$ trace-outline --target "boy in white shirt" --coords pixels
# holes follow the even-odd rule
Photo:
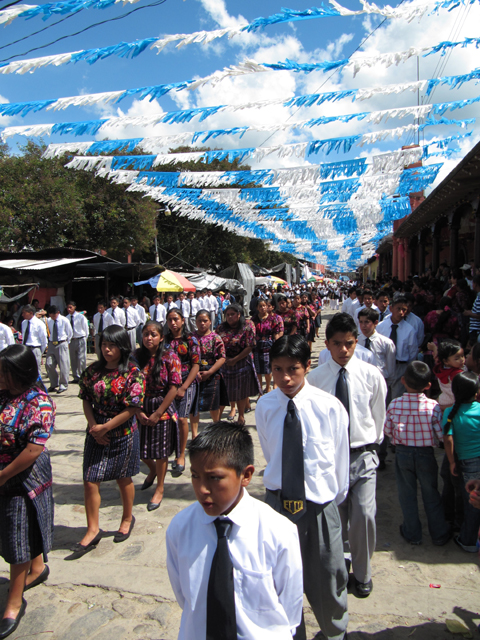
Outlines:
[[[353,319],[348,314],[338,313],[330,320],[326,330],[326,344],[333,357],[312,371],[308,378],[310,384],[337,397],[349,413],[350,478],[348,495],[339,508],[342,521],[342,530],[346,553],[350,552],[357,597],[369,597],[373,587],[370,561],[375,549],[376,537],[376,471],[379,461],[377,453],[378,445],[383,441],[383,430],[385,419],[386,383],[378,368],[354,357],[358,333]]]
[[[110,300],[110,308],[106,310],[108,314],[111,315],[114,324],[121,327],[121,328],[125,328],[126,321],[125,314],[123,309],[119,307],[119,299],[116,297],[112,297]]]
[[[167,567],[172,587],[178,602],[183,611],[178,640],[236,640],[241,637],[251,640],[290,640],[301,618],[303,593],[301,554],[296,527],[265,504],[249,496],[246,490],[254,472],[253,442],[245,425],[218,422],[209,425],[193,440],[189,448],[193,488],[198,501],[176,515],[169,525],[166,536],[167,550]]]
[[[112,316],[108,313],[106,309],[106,305],[104,301],[99,301],[97,304],[97,312],[93,318],[94,331],[95,347],[95,351],[98,358],[100,358],[101,353],[100,346],[100,342],[101,336],[105,328],[114,324]]]
[[[163,326],[166,321],[166,312],[165,308],[161,303],[161,298],[159,294],[155,294],[153,298],[153,304],[149,308],[150,319],[159,323]]]
[[[297,524],[304,570],[304,591],[325,638],[344,639],[348,622],[347,603],[347,574],[344,558],[342,537],[338,507],[347,494],[349,470],[348,415],[337,399],[309,385],[305,379],[310,367],[310,349],[306,340],[301,335],[289,335],[278,339],[271,348],[270,357],[273,379],[277,388],[259,399],[256,408],[256,426],[267,465],[264,475],[267,503]],[[296,640],[306,640],[304,616],[295,636]]]
[[[358,337],[357,350],[359,345],[370,350],[375,358],[375,365],[379,368],[387,383],[395,375],[396,361],[396,348],[392,340],[375,331],[378,324],[379,313],[377,310],[365,308],[359,311],[358,318],[361,332]]]
[[[381,290],[376,293],[375,298],[375,303],[378,309],[379,315],[379,322],[381,322],[389,315],[391,315],[391,312],[389,308],[390,301],[390,297],[387,291]]]
[[[70,300],[67,305],[67,312],[66,319],[70,322],[72,329],[72,338],[69,345],[70,358],[73,382],[77,384],[81,374],[86,367],[87,345],[87,340],[89,332],[89,325],[85,315],[76,311],[76,303]]]
[[[142,334],[143,328],[146,323],[146,315],[145,308],[139,304],[138,297],[132,294],[131,299],[131,307],[136,310],[140,321],[140,323],[137,327],[136,332],[136,340],[141,347],[142,343]]]
[[[354,319],[358,330],[359,328],[359,324],[358,315],[360,311],[365,308],[369,309],[371,308],[377,310],[379,310],[374,303],[373,291],[369,289],[365,289],[363,293],[363,304],[356,308],[353,314]]]
[[[70,360],[69,345],[73,336],[71,324],[66,317],[62,316],[58,307],[53,305],[49,307],[49,319],[47,320],[49,332],[48,352],[45,365],[50,384],[49,392],[56,390],[59,395],[67,390],[68,384],[70,365]],[[58,365],[59,373],[56,370]]]
[[[2,323],[0,325],[0,351],[7,347],[7,346],[11,345],[15,343],[14,335],[9,326]]]

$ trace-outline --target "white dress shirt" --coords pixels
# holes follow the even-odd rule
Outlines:
[[[138,315],[140,320],[140,324],[144,325],[145,323],[146,325],[146,314],[145,310],[143,306],[139,304],[135,305],[132,304],[130,308],[131,308],[135,309]]]
[[[114,324],[112,316],[106,311],[103,314],[103,329]],[[98,311],[93,317],[94,329],[94,334],[97,335],[99,334],[99,324],[101,315]]]
[[[125,327],[126,322],[124,310],[119,307],[114,308],[116,309],[110,308],[105,311],[112,317],[114,324],[123,328]]]
[[[73,333],[71,325],[69,321],[65,316],[59,315],[57,319],[57,330],[58,342],[62,342],[67,341],[69,344],[73,336]],[[49,330],[49,342],[53,342],[53,331],[55,322],[52,318],[48,318],[47,322]]]
[[[417,316],[411,312],[405,317],[406,322],[412,326],[415,331],[417,338],[417,346],[420,347],[424,340],[424,325],[421,319]]]
[[[209,311],[208,304],[208,302],[205,295],[204,297],[200,297],[196,299],[198,306],[198,310],[205,310]]]
[[[375,359],[375,364],[379,369],[387,382],[392,379],[395,373],[396,363],[396,347],[392,340],[375,331],[370,338],[370,350]],[[365,348],[366,337],[361,332],[358,337],[357,349],[359,345]]]
[[[30,323],[29,335],[26,343],[23,343],[27,346],[40,348],[43,353],[47,347],[47,332],[45,323],[35,316],[34,316],[29,320],[23,320],[21,325],[22,335],[24,337],[26,332],[27,324]]]
[[[381,443],[383,439],[383,431],[385,419],[385,405],[387,389],[386,383],[381,373],[377,367],[361,361],[352,357],[346,366],[346,378],[349,392],[350,442],[351,449],[375,443]],[[308,381],[313,385],[334,396],[339,372],[341,368],[332,358],[324,364],[314,369],[308,376]]]
[[[177,308],[181,311],[184,318],[188,318],[190,315],[190,306],[189,301],[188,299],[184,299],[183,301],[179,299],[176,303]],[[193,304],[192,307],[193,309]]]
[[[125,329],[133,329],[137,327],[140,323],[140,318],[135,308],[131,306],[123,309],[126,318]]]
[[[396,359],[400,362],[409,362],[416,359],[418,352],[417,336],[415,330],[403,319],[398,325],[397,331],[396,352]],[[376,331],[386,337],[390,337],[392,325],[391,316],[389,316],[376,326]]]
[[[72,326],[72,317],[73,319],[73,338],[84,338],[88,336],[89,330],[89,326],[87,318],[83,315],[74,310],[74,314],[68,314],[65,316],[70,325]]]
[[[360,311],[366,308],[366,306],[365,305],[361,305],[356,307],[353,312],[353,316],[358,330],[360,331],[359,319],[358,315]],[[377,306],[373,304],[370,308],[374,310],[379,311]]]
[[[206,295],[204,299],[204,304],[209,306],[205,306],[204,308],[211,312],[213,311],[213,312],[217,313],[218,311],[218,302],[215,296],[213,295]]]
[[[381,322],[385,319],[390,315],[391,315],[391,312],[388,306],[384,312],[383,312],[378,309],[379,315],[379,322]],[[383,313],[383,317],[382,315]]]
[[[10,328],[6,325],[0,323],[0,352],[8,346],[14,344],[15,341],[13,333]]]
[[[155,320],[155,312],[157,311],[158,320],[157,321],[162,324],[165,324],[166,320],[166,312],[165,307],[161,304],[157,304],[159,305],[151,305],[149,309],[149,312],[151,320]]]
[[[173,301],[169,302],[171,303],[165,302],[163,306],[164,306],[166,313],[172,309],[174,309],[178,308],[177,303]]]
[[[228,546],[234,569],[234,582],[236,621],[239,640],[290,640],[301,620],[303,597],[303,577],[301,555],[296,526],[263,502],[252,498],[245,489],[243,496],[238,504],[227,516],[233,523],[228,539]],[[178,640],[206,640],[207,594],[211,564],[217,545],[217,533],[213,523],[216,518],[206,514],[199,503],[195,502],[179,513],[173,518],[166,533],[167,565],[170,581],[178,603],[183,608]]]
[[[373,365],[376,366],[376,360],[374,354],[370,351],[357,343],[354,354],[354,356],[358,359]],[[318,360],[318,365],[322,364],[326,362],[331,359],[331,352],[327,349],[325,349],[320,352]]]
[[[320,504],[324,504],[335,500],[338,505],[346,498],[349,485],[349,462],[348,417],[343,405],[336,399],[313,387],[305,380],[305,385],[293,399],[299,415],[302,427],[304,459],[305,495],[307,500]],[[258,399],[255,415],[257,431],[267,464],[264,474],[264,483],[266,488],[272,490],[281,489],[282,475],[282,459],[283,429],[289,398],[278,388]]]
[[[191,299],[187,299],[182,303],[185,304],[186,312],[186,316],[184,317],[195,317],[197,313],[202,307],[201,308],[199,302],[200,301],[195,298]]]
[[[353,299],[353,300],[349,297],[348,297],[343,304],[342,308],[342,312],[343,312],[347,313],[353,317],[355,316],[355,312],[359,307],[359,303],[358,298]]]

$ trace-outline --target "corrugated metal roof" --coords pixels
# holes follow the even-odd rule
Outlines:
[[[92,260],[94,256],[90,257],[74,258],[51,259],[47,260],[29,259],[14,259],[0,260],[0,269],[25,270],[36,271],[60,267],[70,264],[88,260]]]

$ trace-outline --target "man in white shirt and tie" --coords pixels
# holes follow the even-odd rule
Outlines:
[[[69,344],[73,335],[71,324],[66,317],[62,316],[58,307],[54,305],[49,307],[49,317],[47,321],[50,335],[48,345],[48,352],[46,360],[46,369],[50,384],[49,392],[57,391],[58,394],[65,392],[68,386],[70,363]],[[58,365],[59,373],[56,370]]]
[[[146,324],[146,315],[145,308],[139,304],[138,297],[132,294],[131,299],[131,307],[136,310],[140,321],[140,323],[137,327],[136,332],[136,339],[137,343],[141,346],[143,341],[142,333],[144,325]]]
[[[24,305],[22,312],[23,319],[21,328],[23,339],[23,344],[32,350],[36,358],[38,366],[39,374],[41,370],[41,363],[42,355],[45,351],[47,347],[47,333],[45,323],[40,320],[36,317],[36,308],[32,305]]]
[[[89,331],[89,325],[85,315],[76,311],[76,303],[70,300],[67,305],[67,317],[72,329],[73,335],[69,345],[69,349],[72,375],[74,383],[78,383],[81,374],[86,367],[87,343],[87,339]]]
[[[374,305],[373,300],[374,302],[373,293],[371,289],[365,289],[363,293],[363,304],[358,306],[352,314],[354,318],[355,322],[357,326],[358,331],[359,327],[358,315],[361,309],[367,308],[371,308],[377,310],[379,309]]]
[[[196,321],[196,315],[200,308],[198,301],[195,297],[194,292],[188,292],[187,296],[187,300],[182,303],[186,309],[184,316],[188,322],[188,328],[190,332],[194,332],[197,330]]]
[[[179,308],[183,315],[188,327],[188,320],[190,312],[190,306],[187,299],[186,300],[185,292],[181,292],[178,297],[176,304],[177,308]]]
[[[2,323],[0,326],[0,351],[11,345],[15,343],[13,333],[10,328],[6,325]]]
[[[119,299],[116,297],[112,297],[110,300],[110,307],[107,311],[108,314],[111,315],[114,324],[123,328],[125,328],[126,320],[124,310],[119,307]]]
[[[377,453],[378,445],[382,442],[386,410],[385,405],[387,389],[383,376],[377,367],[361,361],[354,357],[358,333],[353,319],[348,314],[338,313],[330,320],[326,330],[326,344],[333,357],[312,371],[307,378],[309,383],[337,397],[345,407],[349,415],[350,462],[350,480],[347,498],[339,507],[341,517],[345,553],[350,552],[356,590],[358,597],[369,597],[373,587],[370,562],[375,549],[376,537],[376,471],[379,461]]]
[[[207,293],[204,299],[205,309],[210,312],[211,326],[213,331],[215,324],[215,320],[218,310],[219,305],[217,300],[215,296],[213,296],[212,290],[208,288]]]
[[[411,293],[404,293],[405,297],[407,300],[407,313],[405,317],[405,321],[412,326],[415,331],[417,338],[417,345],[419,349],[424,340],[424,324],[422,320],[416,315],[412,311],[413,307],[415,303],[415,296]]]
[[[161,298],[159,294],[155,294],[153,298],[153,304],[149,307],[149,312],[151,320],[156,321],[163,326],[166,321],[166,312],[165,308],[161,303]]]
[[[131,299],[125,296],[123,303],[123,308],[125,315],[126,320],[125,327],[127,331],[130,341],[132,349],[132,354],[136,349],[136,331],[137,327],[140,323],[140,319],[138,314],[136,310],[131,305]]]
[[[394,377],[396,365],[396,348],[392,340],[377,332],[379,312],[373,309],[363,309],[359,311],[358,319],[360,326],[360,332],[358,336],[358,343],[355,352],[355,354],[360,346],[369,350],[373,355],[375,359],[374,364],[378,367],[385,379],[387,384]]]
[[[387,316],[391,314],[389,307],[390,303],[390,296],[385,290],[381,290],[376,293],[375,298],[375,303],[378,309],[379,315],[379,322],[382,322]]]
[[[105,328],[114,324],[112,316],[108,313],[107,314],[106,305],[104,301],[99,301],[97,304],[97,312],[93,318],[94,329],[95,349],[98,358],[100,358],[100,341],[102,333]]]

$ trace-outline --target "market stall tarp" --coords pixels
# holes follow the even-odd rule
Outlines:
[[[227,290],[234,295],[246,295],[246,290],[238,280],[225,278],[209,274],[204,272],[200,274],[185,274],[190,282],[196,286],[196,288],[200,290],[205,289],[211,289],[213,293],[216,293]]]
[[[5,295],[4,291],[1,286],[0,289],[0,304],[8,304],[19,300],[28,294],[32,289],[36,289],[38,285],[34,285],[29,288],[21,293],[12,297]]]
[[[136,286],[146,284],[148,284],[158,291],[167,292],[195,291],[196,287],[192,282],[182,275],[178,273],[168,270],[166,270],[161,273],[148,280],[133,283]]]
[[[246,291],[246,295],[244,299],[244,304],[245,312],[249,313],[249,304],[255,288],[255,277],[253,272],[250,268],[248,264],[242,263],[237,263],[223,270],[216,275],[220,277],[232,279],[237,279],[243,286]]]

